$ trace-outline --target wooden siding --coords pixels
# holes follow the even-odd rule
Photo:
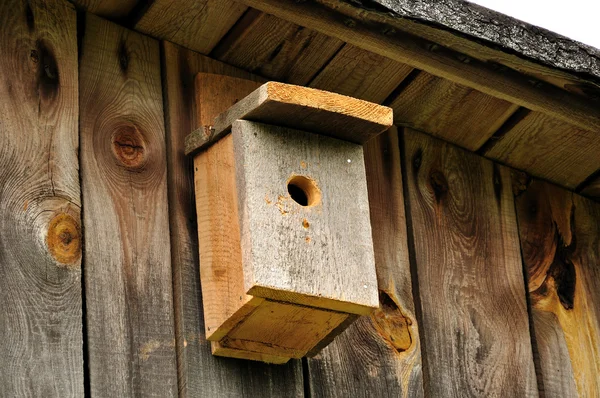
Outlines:
[[[85,243],[85,281],[87,336],[91,393],[95,395],[118,396],[173,396],[177,394],[175,343],[173,332],[173,312],[167,192],[165,134],[160,71],[159,42],[88,14],[83,41],[80,74],[80,117],[82,198],[86,208],[84,213]]]
[[[528,279],[528,288],[532,310],[533,328],[538,362],[540,384],[547,397],[596,397],[600,395],[600,205],[549,183],[536,180],[521,186],[517,182],[517,211],[524,263]]]
[[[425,132],[508,165],[600,200],[600,195],[593,179],[600,167],[595,144],[600,130],[599,83],[579,75],[550,67],[440,28],[361,6],[360,2],[333,0],[296,1],[292,0],[200,0],[185,1],[161,0],[151,1],[71,0],[79,7],[122,22],[155,38],[167,40],[268,79],[342,92],[353,91],[354,95],[394,107],[397,124]],[[523,109],[539,115],[533,122],[514,120]],[[452,12],[463,12],[462,7],[450,0],[438,6]],[[584,151],[583,156],[572,156],[573,151]],[[489,24],[493,31],[500,24]],[[535,33],[523,31],[529,37]]]
[[[83,396],[84,390],[81,272],[82,229],[80,216],[81,206],[77,155],[78,141],[78,87],[76,17],[74,8],[65,2],[56,2],[11,0],[0,2],[0,167],[0,358],[0,396]]]
[[[512,179],[517,198],[513,198],[508,168],[408,128],[399,138],[394,129],[364,145],[381,306],[369,317],[363,317],[315,357],[279,366],[212,356],[204,331],[191,161],[184,153],[184,136],[204,124],[196,114],[195,79],[197,72],[217,73],[262,82],[266,78],[293,82],[394,105],[396,121],[508,164],[518,157],[520,168],[591,196],[597,195],[599,165],[594,151],[597,131],[576,126],[470,86],[457,83],[382,54],[325,35],[322,21],[318,32],[232,2],[196,1],[191,11],[167,0],[152,1],[146,20],[139,18],[135,29],[182,43],[198,53],[166,41],[161,42],[86,13],[76,20],[76,10],[63,0],[29,1],[12,0],[0,5],[0,46],[3,50],[0,90],[0,320],[0,395],[69,396],[366,396],[597,396],[599,363],[598,204],[547,182]],[[526,151],[509,150],[518,140],[544,142],[545,137],[554,138],[539,162]],[[264,51],[245,45],[259,32],[268,32],[264,21],[271,21],[281,35],[265,42]],[[187,21],[180,29],[155,33],[162,16]],[[116,2],[79,3],[98,13],[98,6]],[[219,14],[220,28],[209,25]],[[476,104],[474,112],[464,102]]]
[[[420,331],[423,341],[425,391],[429,396],[440,397],[488,396],[533,397],[538,395],[530,338],[528,316],[516,219],[509,169],[423,134],[408,130],[403,135],[404,152],[403,165],[406,177],[409,233],[418,281],[418,292],[421,314]]]

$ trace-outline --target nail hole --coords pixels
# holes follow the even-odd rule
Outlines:
[[[314,180],[304,176],[293,176],[288,182],[287,186],[289,195],[294,201],[302,206],[312,206],[318,204],[321,198],[321,193]]]

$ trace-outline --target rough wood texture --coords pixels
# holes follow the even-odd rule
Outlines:
[[[223,395],[247,397],[262,397],[303,396],[302,368],[299,362],[294,361],[282,367],[214,357],[211,353],[211,344],[205,340],[198,258],[198,244],[194,196],[192,158],[184,155],[184,138],[192,130],[203,125],[197,117],[195,85],[196,74],[200,72],[215,73],[251,79],[257,79],[250,74],[184,49],[168,42],[163,42],[164,81],[168,160],[169,203],[173,272],[179,384],[180,396],[216,396]],[[214,119],[221,110],[216,114],[206,116],[209,120]]]
[[[342,41],[261,12],[250,9],[211,53],[211,57],[252,72],[267,78],[293,84],[302,85],[308,84],[314,77],[328,62],[344,44]]]
[[[209,53],[243,14],[247,7],[233,0],[199,0],[189,1],[155,0],[148,3],[149,7],[144,13],[136,24],[135,29],[156,38],[168,40],[195,51],[205,54]]]
[[[536,176],[552,181],[568,188],[574,189],[598,169],[600,156],[600,143],[599,134],[600,130],[594,131],[583,130],[538,112],[531,112],[495,142],[483,155],[507,164]]]
[[[421,354],[417,321],[415,317],[409,265],[400,160],[397,130],[393,128],[366,143],[364,147],[371,221],[373,228],[373,240],[379,292],[379,308],[369,317],[362,317],[320,354],[308,361],[310,390],[313,396],[335,396],[342,393],[347,396],[364,396],[367,391],[370,396],[423,397]]]
[[[90,390],[93,395],[128,397],[141,395],[162,397],[177,396],[177,380],[173,312],[165,149],[159,51],[158,42],[88,14],[83,42],[80,74],[81,140],[81,164],[83,199],[85,203],[84,225],[86,233],[85,274]]]
[[[538,376],[546,397],[600,397],[600,283],[600,205],[563,189],[535,179],[524,192],[518,191],[516,200],[518,221],[524,262],[528,275],[528,282],[535,340],[539,355]]]
[[[0,1],[0,148],[0,303],[0,396],[80,397],[84,394],[83,373],[82,324],[80,186],[78,176],[78,103],[76,17],[74,7],[62,1],[12,1]]]
[[[194,158],[194,178],[200,262],[200,268],[206,337],[211,340],[218,341],[244,317],[261,303],[262,299],[246,295],[243,282],[242,260],[239,225],[237,192],[235,178],[235,163],[232,137],[228,136],[218,142]],[[196,79],[197,120],[202,124],[212,124],[214,116],[227,109],[260,86],[259,82],[213,74],[199,73]]]
[[[409,239],[417,273],[422,316],[420,331],[422,337],[426,394],[435,397],[496,396],[537,396],[537,386],[532,353],[524,282],[509,170],[484,159],[432,138],[407,129],[404,134],[404,160],[409,206]]]
[[[338,138],[357,143],[363,143],[390,127],[392,123],[392,110],[386,107],[334,93],[314,89],[275,82],[270,82],[263,85],[216,118],[211,129],[202,128],[195,131],[186,138],[186,154],[190,154],[210,145],[229,132],[232,124],[239,119],[243,119],[299,129]]]
[[[468,40],[490,43],[523,55],[519,58],[507,56],[495,57],[510,67],[527,67],[546,75],[566,77],[558,72],[549,72],[549,68],[523,59],[524,56],[557,69],[577,73],[588,73],[600,79],[600,50],[580,43],[544,29],[540,28],[470,2],[453,0],[372,0],[385,8],[388,14],[392,12],[392,19],[417,20],[416,27],[423,34],[433,31],[436,26],[441,26],[450,31],[447,40],[451,43],[459,43],[462,47],[478,49],[474,44],[461,43]],[[490,45],[478,45],[483,48],[487,47],[487,53],[491,50]],[[570,78],[576,81],[576,74]]]
[[[241,265],[242,259],[238,210],[238,201],[235,177],[235,163],[232,136],[227,136],[196,156],[194,160],[194,168],[200,263],[200,275],[202,283],[202,292],[206,338],[217,342],[260,304],[264,300],[247,295],[244,286],[244,277]]]
[[[479,149],[502,125],[517,109],[516,105],[490,96],[472,89],[432,75],[421,71],[388,105],[394,109],[394,123],[423,131],[473,151]]]
[[[265,300],[256,308],[220,341],[213,346],[213,354],[261,361],[269,363],[285,363],[291,358],[299,359],[303,357],[336,329],[348,318],[348,314],[315,308],[300,306],[289,303]]]
[[[240,0],[245,4],[263,11],[345,41],[353,45],[428,72],[501,99],[533,110],[542,112],[585,129],[600,131],[600,108],[592,101],[574,94],[570,94],[555,86],[534,84],[526,76],[506,68],[498,68],[497,64],[470,58],[445,48],[430,39],[424,39],[388,25],[382,25],[363,17],[372,15],[348,3],[337,0],[319,0],[319,2],[297,2],[293,0]]]
[[[138,2],[140,0],[69,0],[79,8],[95,14],[101,16],[111,19],[119,19],[127,16],[131,12]]]
[[[345,45],[314,79],[309,86],[323,90],[330,91],[377,103],[382,103],[414,68],[394,61],[351,45]]]
[[[362,146],[356,144],[298,130],[239,120],[232,127],[236,176],[239,200],[242,255],[245,289],[251,295],[356,314],[367,314],[378,306],[377,289]],[[299,203],[289,191],[292,183],[304,190],[308,200],[306,204]],[[306,182],[306,187],[296,182],[297,177]]]

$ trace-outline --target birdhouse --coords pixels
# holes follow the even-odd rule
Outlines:
[[[392,126],[392,109],[341,95],[299,86],[270,82],[261,86],[214,119],[212,125],[192,133],[186,140],[186,152],[194,156],[195,186],[200,258],[200,269],[206,337],[211,342],[214,355],[281,363],[317,353],[359,316],[368,314],[378,306],[378,292],[373,250],[362,143]]]

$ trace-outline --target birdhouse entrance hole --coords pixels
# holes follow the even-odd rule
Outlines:
[[[314,180],[304,176],[293,176],[288,182],[287,186],[288,192],[294,201],[302,206],[314,206],[320,202],[321,194]]]

